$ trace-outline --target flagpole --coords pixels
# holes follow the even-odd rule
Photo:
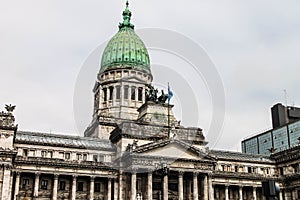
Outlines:
[[[170,96],[170,90],[169,81],[168,83],[168,137],[170,137],[170,99],[169,94]]]

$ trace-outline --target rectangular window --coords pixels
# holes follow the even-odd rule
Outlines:
[[[122,87],[118,86],[116,88],[116,99],[119,100],[120,100],[121,94],[121,88]]]
[[[124,86],[124,99],[126,99],[127,101],[128,97],[129,86]]]
[[[110,87],[109,88],[110,93],[109,96],[109,100],[112,101],[113,99],[113,92],[114,88],[112,86]]]
[[[131,87],[131,100],[135,100],[136,92],[135,91],[136,87],[132,86],[134,87]]]
[[[26,186],[30,185],[29,184],[29,179],[23,179],[22,185],[22,189],[26,189]]]
[[[48,180],[42,180],[41,183],[41,189],[46,190],[47,190],[48,184]]]
[[[65,190],[66,186],[66,182],[64,181],[60,181],[59,184],[59,190]]]
[[[46,157],[47,156],[47,152],[45,151],[41,151],[41,157]]]
[[[50,151],[49,154],[50,158],[53,158],[53,152]]]
[[[139,87],[138,90],[138,101],[142,101],[143,93],[143,88]]]
[[[27,149],[23,149],[23,156],[26,157],[28,156],[28,150]]]
[[[77,185],[77,191],[83,191],[83,182],[78,182]]]
[[[100,186],[101,188],[100,184],[101,185],[99,182],[95,182],[95,185],[94,192],[100,192]]]
[[[107,88],[104,88],[103,91],[103,100],[106,101],[107,101]]]
[[[35,157],[35,150],[30,150],[30,155],[29,156]]]
[[[70,153],[65,153],[65,159],[69,160],[70,158]]]
[[[93,160],[94,162],[98,162],[98,155],[93,155]]]
[[[104,162],[104,155],[99,155],[99,160],[100,162]]]
[[[87,154],[83,154],[83,160],[86,161],[87,161]]]
[[[77,160],[81,160],[82,159],[82,155],[81,154],[77,154]]]

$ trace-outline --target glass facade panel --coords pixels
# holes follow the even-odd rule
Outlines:
[[[250,139],[246,141],[245,140],[245,145],[244,149],[245,147],[245,152],[247,153],[254,154],[258,154],[258,148],[257,139],[256,137],[251,139]]]
[[[280,151],[287,149],[289,147],[288,142],[287,128],[286,126],[275,130],[273,130],[273,134],[274,148],[275,148],[277,152]]]
[[[290,145],[290,146],[294,146],[299,144],[300,140],[300,121],[296,122],[292,124],[291,123],[288,127],[289,131]]]
[[[272,139],[271,132],[268,132],[264,134],[259,136],[258,138],[259,148],[259,154],[264,154],[269,155],[270,153],[269,149],[273,148],[272,147]]]

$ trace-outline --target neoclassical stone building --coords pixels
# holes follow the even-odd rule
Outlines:
[[[148,52],[143,42],[134,32],[134,25],[130,23],[131,13],[127,4],[123,16],[124,20],[119,26],[119,31],[109,42],[103,54],[101,65],[94,89],[95,98],[93,120],[82,137],[20,131],[17,127],[13,113],[14,106],[6,105],[6,111],[0,112],[0,195],[2,200],[60,200],[64,199],[77,200],[113,200],[142,199],[169,200],[196,200],[263,199],[261,182],[267,180],[274,180],[280,184],[281,190],[277,198],[295,200],[300,198],[300,170],[299,166],[300,156],[299,146],[268,156],[213,150],[207,148],[207,144],[201,128],[184,128],[175,118],[172,111],[173,105],[165,103],[168,97],[164,94],[158,96],[156,89],[151,86],[152,77]]]

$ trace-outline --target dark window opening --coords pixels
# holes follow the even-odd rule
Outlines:
[[[134,87],[131,87],[131,100],[135,100],[136,92],[135,91],[136,87],[132,86]]]
[[[128,99],[128,94],[129,86],[125,86],[124,89],[124,99],[128,100],[126,99]]]
[[[103,97],[104,101],[107,101],[107,89],[105,87],[103,90]]]
[[[25,187],[29,185],[29,179],[23,179],[22,185],[22,189],[23,189],[27,188]]]
[[[119,100],[120,100],[121,94],[121,90],[120,86],[117,86],[116,89],[116,99]]]
[[[28,155],[28,150],[27,149],[23,149],[23,156],[27,157]]]
[[[77,185],[77,191],[83,191],[83,182],[78,182]]]
[[[114,88],[113,87],[109,87],[110,94],[109,95],[109,100],[113,100],[113,90]]]
[[[143,88],[139,87],[141,88],[138,88],[138,101],[142,101],[143,92]]]
[[[86,161],[87,161],[87,154],[84,154],[83,156],[83,160]]]
[[[48,180],[42,180],[41,183],[41,189],[46,190],[47,190],[48,184]]]
[[[59,190],[65,190],[66,186],[66,182],[64,181],[60,181],[59,184]]]
[[[101,184],[98,182],[96,182],[95,185],[94,192],[100,192],[100,190]]]
[[[248,167],[248,173],[252,173],[252,168],[250,167]]]
[[[70,159],[70,153],[66,153],[65,155],[65,159]]]
[[[98,162],[98,156],[97,155],[93,155],[93,160],[94,162]]]

